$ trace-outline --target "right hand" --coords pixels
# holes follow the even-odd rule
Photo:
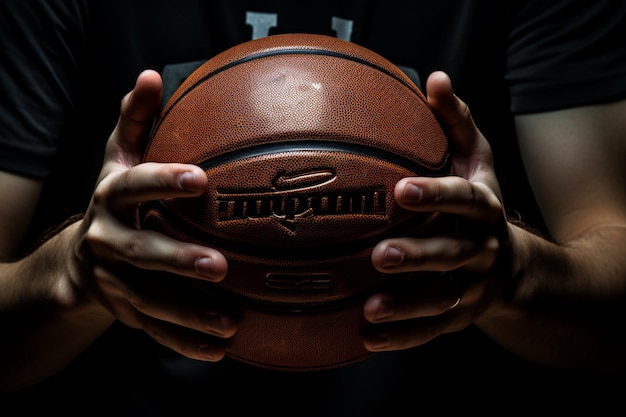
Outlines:
[[[223,358],[228,338],[236,332],[236,320],[227,311],[200,294],[184,277],[218,283],[226,276],[227,262],[222,253],[207,247],[178,241],[154,231],[140,229],[138,222],[138,207],[142,202],[173,197],[191,197],[199,195],[205,190],[207,180],[204,171],[196,165],[141,163],[146,138],[160,103],[162,84],[158,73],[148,70],[139,75],[134,89],[123,98],[118,123],[108,140],[103,164],[94,194],[81,226],[81,239],[76,252],[84,273],[78,279],[77,285],[89,291],[116,319],[133,328],[141,329],[158,342],[189,358],[215,362]]]

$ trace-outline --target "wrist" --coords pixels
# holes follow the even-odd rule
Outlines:
[[[82,255],[80,234],[82,219],[82,215],[72,217],[56,228],[52,236],[45,240],[37,250],[31,254],[36,258],[34,263],[39,270],[36,275],[46,277],[48,292],[54,308],[64,319],[70,321],[81,320],[84,315],[89,315],[91,320],[96,319],[108,326],[113,320],[113,316],[98,300],[91,290],[91,264],[87,256]]]

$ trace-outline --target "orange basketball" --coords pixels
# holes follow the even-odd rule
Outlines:
[[[289,370],[319,370],[352,363],[369,356],[361,341],[366,321],[362,314],[363,302],[375,287],[382,285],[391,277],[374,270],[370,258],[374,245],[385,237],[422,234],[439,222],[437,213],[417,214],[403,210],[395,203],[393,192],[396,181],[409,176],[443,176],[452,174],[446,137],[420,89],[397,67],[379,55],[357,44],[321,35],[291,34],[272,36],[240,44],[210,59],[185,80],[165,106],[155,125],[145,153],[144,161],[192,163],[205,169],[209,185],[204,194],[196,198],[162,200],[145,205],[142,212],[142,227],[160,231],[175,238],[216,248],[228,258],[230,272],[220,284],[201,283],[198,288],[224,298],[241,309],[241,326],[230,344],[228,355],[241,361],[266,368]]]

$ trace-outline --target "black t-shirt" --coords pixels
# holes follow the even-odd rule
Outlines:
[[[117,0],[89,1],[37,1],[5,0],[0,7],[0,169],[48,179],[31,231],[33,239],[45,228],[85,209],[100,167],[105,141],[117,121],[120,101],[142,69],[153,68],[163,74],[167,96],[196,65],[235,44],[257,37],[290,32],[309,32],[341,37],[374,50],[412,74],[421,86],[433,70],[446,70],[451,76],[456,93],[470,105],[475,120],[492,145],[507,207],[520,213],[523,219],[538,227],[543,227],[518,156],[512,115],[565,108],[619,99],[626,93],[626,48],[622,47],[626,32],[626,3],[619,1],[396,1],[392,0],[292,2],[283,1]],[[361,363],[331,371],[292,374],[259,370],[227,359],[214,365],[187,360],[157,345],[141,333],[117,325],[61,375],[15,397],[28,400],[22,407],[34,405],[33,398],[47,402],[49,407],[76,413],[72,400],[93,401],[97,415],[181,415],[192,410],[225,412],[227,404],[239,412],[271,412],[277,415],[391,415],[394,410],[472,409],[496,411],[496,397],[514,402],[506,407],[534,407],[541,399],[555,405],[584,403],[591,387],[610,387],[599,375],[545,369],[518,359],[494,344],[473,327],[457,334],[441,336],[427,345],[406,351],[377,355]],[[610,390],[596,390],[592,400],[611,403]],[[571,390],[567,396],[558,396],[553,386]],[[466,403],[466,394],[472,394],[474,403]]]
[[[77,1],[6,1],[0,3],[0,106],[0,169],[49,179],[32,232],[35,237],[42,229],[84,209],[98,171],[104,144],[118,117],[120,98],[133,87],[136,75],[150,67],[168,76],[168,93],[190,67],[183,65],[204,60],[233,45],[255,37],[288,32],[310,32],[342,37],[367,47],[417,74],[422,83],[433,70],[445,70],[451,75],[456,93],[470,104],[474,118],[493,147],[507,208],[520,213],[525,221],[541,226],[541,220],[532,199],[517,151],[511,114],[557,109],[615,99],[626,91],[625,50],[622,45],[626,29],[623,20],[625,5],[620,1],[466,1],[320,1],[312,3],[273,1],[211,1],[181,0],[174,2],[141,0]]]

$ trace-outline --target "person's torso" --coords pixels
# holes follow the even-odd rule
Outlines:
[[[526,219],[539,219],[517,153],[505,73],[505,18],[497,13],[499,1],[446,1],[430,2],[381,0],[297,2],[277,1],[141,1],[111,0],[93,3],[87,34],[92,49],[85,71],[92,75],[91,81],[83,81],[95,89],[77,107],[81,123],[61,150],[84,149],[84,160],[72,162],[72,151],[62,154],[41,206],[56,205],[60,212],[84,211],[93,187],[105,141],[116,123],[121,97],[132,89],[137,74],[149,67],[169,76],[164,79],[166,95],[199,63],[236,44],[259,37],[288,32],[307,32],[339,37],[363,45],[417,75],[422,89],[429,74],[437,69],[450,73],[456,94],[469,104],[476,122],[493,145],[499,174],[510,208],[521,212]],[[443,404],[439,401],[466,397],[463,392],[485,393],[475,401],[494,401],[490,392],[485,392],[478,384],[488,380],[484,389],[515,399],[520,397],[499,383],[537,374],[538,368],[509,354],[474,329],[454,335],[445,335],[425,346],[402,352],[377,355],[363,362],[335,370],[309,374],[272,372],[248,367],[228,359],[215,365],[188,360],[161,348],[132,329],[113,329],[110,334],[85,355],[86,360],[68,371],[67,376],[93,376],[92,371],[113,374],[121,388],[112,391],[133,396],[130,407],[164,416],[188,410],[225,410],[225,402],[239,412],[251,409],[273,411],[278,415],[363,415],[424,408],[427,402],[436,401],[436,408],[458,408],[460,404]],[[562,374],[547,378],[526,393],[541,399],[553,381],[563,382]],[[105,382],[82,388],[86,395],[98,396],[96,390],[111,386]],[[76,171],[88,172],[75,188],[68,189],[66,184],[76,184]],[[161,414],[155,410],[160,407],[166,412]],[[64,189],[62,196],[54,191]]]

